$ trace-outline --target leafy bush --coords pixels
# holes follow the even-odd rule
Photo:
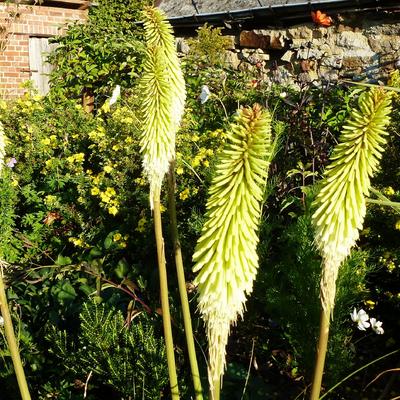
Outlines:
[[[50,326],[46,339],[51,346],[50,350],[67,371],[71,371],[75,379],[91,379],[91,386],[94,382],[107,383],[123,396],[129,396],[133,399],[143,398],[156,400],[160,398],[160,394],[168,383],[168,372],[164,345],[162,340],[155,337],[154,324],[146,315],[134,315],[132,321],[127,321],[120,310],[115,309],[93,303],[85,303],[80,314],[80,324],[76,338],[66,331],[60,331],[54,326]]]
[[[142,29],[136,22],[141,20],[140,13],[144,6],[151,3],[147,0],[131,0],[122,2],[115,0],[100,0],[97,5],[90,8],[88,21],[84,24],[76,22],[70,25],[66,33],[52,40],[58,45],[49,58],[50,63],[55,67],[51,75],[52,88],[56,96],[63,94],[70,96],[79,97],[86,90],[98,97],[98,101],[102,102],[104,96],[111,93],[113,87],[118,84],[125,88],[129,88],[133,86],[140,71],[144,48],[142,41]]]

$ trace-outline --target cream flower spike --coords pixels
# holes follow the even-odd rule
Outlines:
[[[392,93],[379,88],[374,88],[361,94],[358,103],[358,108],[351,111],[350,117],[345,124],[339,139],[339,143],[334,149],[330,158],[331,162],[326,169],[320,190],[314,203],[315,211],[312,217],[317,245],[322,255],[323,261],[321,284],[321,300],[324,311],[329,314],[333,311],[339,267],[349,254],[359,237],[359,232],[362,228],[366,211],[366,200],[371,186],[370,179],[378,169],[386,141],[387,132],[386,128],[390,122],[391,102]]]
[[[169,164],[175,157],[175,136],[180,124],[184,109],[184,104],[186,96],[185,84],[176,50],[174,37],[172,33],[172,29],[163,12],[156,8],[146,7],[143,13],[147,50],[143,70],[143,74],[140,84],[140,90],[143,97],[142,105],[143,123],[142,129],[141,148],[143,155],[143,167],[150,184],[150,204],[153,209],[152,204],[154,193],[160,192],[163,179],[169,168]]]
[[[194,282],[198,287],[198,307],[205,322],[209,348],[209,386],[219,385],[225,368],[225,353],[231,324],[235,323],[238,317],[243,315],[247,295],[251,293],[258,266],[257,246],[258,242],[257,234],[261,212],[261,206],[269,165],[268,161],[271,149],[271,121],[269,113],[262,110],[258,104],[251,108],[246,108],[239,111],[227,137],[227,141],[220,157],[214,178],[209,191],[205,223],[193,257],[195,262],[194,271],[198,273]]]

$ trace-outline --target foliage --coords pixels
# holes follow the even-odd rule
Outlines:
[[[91,384],[97,381],[106,383],[114,388],[123,396],[129,396],[133,399],[159,399],[163,389],[168,383],[168,374],[163,341],[155,336],[154,321],[145,315],[135,315],[131,321],[126,321],[121,311],[94,303],[85,303],[80,314],[80,323],[76,338],[66,331],[60,331],[54,326],[50,326],[46,339],[51,345],[51,352],[67,370],[70,370],[75,378],[83,380],[91,374]]]
[[[226,51],[230,44],[230,39],[221,35],[222,28],[215,28],[206,24],[197,29],[197,38],[188,40],[189,50],[189,59],[192,63],[210,67],[222,66],[224,64],[226,56]]]
[[[68,96],[79,97],[85,90],[97,96],[100,103],[105,95],[110,95],[113,87],[118,84],[125,88],[131,88],[135,83],[140,72],[144,48],[142,41],[142,30],[136,22],[140,20],[140,13],[143,7],[151,2],[147,0],[131,0],[122,2],[115,0],[100,0],[97,5],[90,8],[88,21],[84,24],[77,22],[69,25],[66,34],[56,37],[52,42],[58,45],[49,58],[50,63],[55,67],[50,78],[55,96],[64,95]]]

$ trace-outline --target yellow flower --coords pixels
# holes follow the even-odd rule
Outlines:
[[[400,230],[400,220],[397,220],[395,225],[395,229],[398,230]]]
[[[160,212],[162,213],[166,211],[166,207],[162,204],[160,204]]]
[[[69,242],[73,243],[74,246],[79,247],[85,247],[85,245],[82,239],[73,237],[68,238]]]
[[[120,122],[128,124],[132,124],[134,121],[132,117],[126,117],[120,120],[122,121]]]
[[[373,309],[375,307],[376,303],[374,301],[370,300],[366,300],[365,302],[364,300],[364,304],[370,309]]]
[[[127,137],[125,140],[125,141],[127,144],[131,144],[133,141],[134,140],[130,137]]]
[[[191,162],[192,167],[196,167],[200,165],[200,159],[197,155]]]
[[[51,141],[49,138],[45,138],[41,140],[41,144],[46,145],[50,145]]]
[[[109,214],[113,215],[115,216],[118,212],[118,208],[116,206],[112,206],[109,208],[108,209]]]
[[[110,173],[113,169],[113,167],[109,165],[107,165],[104,167],[104,171],[107,173]]]
[[[190,190],[187,188],[179,194],[179,198],[182,200],[184,200],[188,198],[190,193]]]
[[[53,195],[47,195],[44,200],[47,205],[52,205],[56,203],[57,199],[57,197]]]
[[[105,192],[101,192],[100,195],[101,201],[103,201],[105,203],[109,203],[111,199],[109,195]]]
[[[0,109],[5,110],[7,108],[7,104],[4,100],[0,100]]]
[[[121,240],[122,236],[119,232],[118,232],[114,234],[113,237],[113,241],[116,242]]]
[[[383,191],[385,195],[391,196],[395,193],[394,189],[390,186],[388,187],[386,187]]]
[[[106,194],[110,196],[111,197],[116,195],[116,192],[114,188],[112,187],[107,187],[106,190]]]
[[[209,167],[209,161],[208,160],[204,160],[203,163],[203,164],[205,167]]]
[[[120,248],[126,248],[127,246],[126,242],[121,242],[119,245]]]
[[[390,273],[394,272],[393,271],[396,267],[395,263],[392,261],[391,261],[387,264],[387,268]]]
[[[52,163],[52,159],[48,159],[50,160],[46,160],[45,165],[47,168],[51,168],[50,167]]]
[[[176,170],[176,174],[178,175],[182,175],[184,173],[184,169],[182,167],[178,167]]]
[[[53,134],[54,135],[50,135],[49,139],[52,141],[56,141],[57,137],[57,136]]]
[[[84,153],[78,153],[74,155],[76,161],[78,162],[82,162],[84,161],[84,157],[85,157]]]
[[[98,195],[100,192],[100,191],[98,187],[93,187],[91,190],[91,194],[94,196]]]
[[[77,203],[84,204],[85,202],[85,201],[84,197],[80,196],[79,196],[77,200],[79,202]]]
[[[144,232],[145,230],[145,226],[147,222],[146,217],[142,217],[138,222],[138,224],[135,230],[139,232]]]
[[[113,145],[112,148],[113,151],[117,151],[121,148],[120,147],[117,143],[117,145]]]
[[[14,187],[18,186],[18,182],[19,183],[17,179],[13,179],[11,183],[12,186]]]

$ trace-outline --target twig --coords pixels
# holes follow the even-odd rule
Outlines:
[[[248,383],[248,382],[250,375],[251,367],[253,359],[254,354],[255,340],[253,337],[252,342],[251,356],[250,358],[249,365],[246,377],[245,383],[242,394],[241,399],[242,400],[243,400]]]
[[[87,396],[87,393],[88,383],[92,375],[92,371],[93,373],[92,369],[89,373],[85,383],[84,390],[84,400]]]
[[[363,391],[364,391],[372,384],[380,378],[380,377],[389,372],[393,372],[400,371],[400,368],[395,368],[393,369],[389,369],[384,371],[380,373],[370,382],[364,387]]]

